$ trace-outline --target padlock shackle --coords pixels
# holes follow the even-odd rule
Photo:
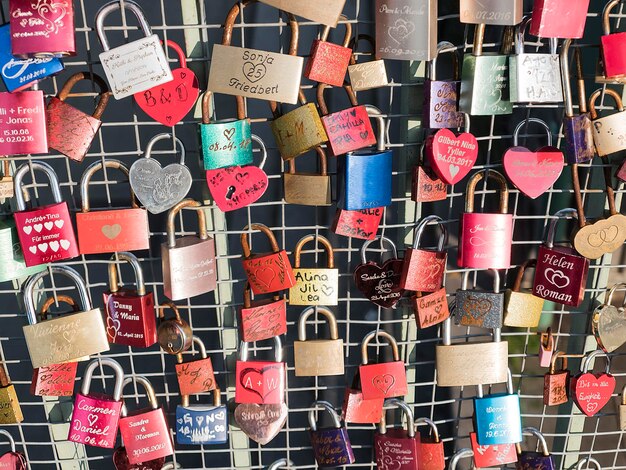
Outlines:
[[[312,403],[310,407],[311,408],[308,413],[308,419],[311,432],[312,431],[317,431],[317,424],[315,418],[315,411],[320,408],[323,410],[328,412],[332,417],[333,423],[336,429],[341,429],[341,422],[339,417],[331,403],[323,400],[317,400]]]
[[[301,256],[301,252],[304,245],[309,242],[314,241],[317,246],[321,244],[323,248],[327,255],[327,265],[326,267],[330,269],[334,268],[334,251],[332,246],[329,240],[321,235],[316,234],[316,235],[311,234],[306,236],[299,240],[297,244],[294,249],[294,268],[300,268]]]
[[[383,412],[378,427],[379,434],[386,434],[387,430],[386,421],[386,410],[393,409],[399,408],[406,417],[407,423],[407,436],[410,438],[414,438],[416,433],[415,428],[414,414],[409,405],[403,400],[396,398],[391,398],[384,401]]]
[[[273,253],[279,253],[280,249],[273,233],[270,228],[263,224],[254,223],[243,228],[240,238],[244,258],[248,258],[252,255],[249,242],[248,233],[256,230],[262,232],[267,237],[270,242]]]
[[[41,308],[39,315],[41,320],[44,321],[47,319],[47,314],[52,304],[66,303],[71,307],[74,313],[78,312],[79,307],[74,298],[70,296],[66,295],[56,295],[56,299],[54,295],[47,298]]]
[[[121,161],[114,159],[105,159],[104,162],[102,160],[98,160],[91,164],[83,173],[79,184],[81,197],[81,212],[86,213],[90,211],[89,190],[89,184],[94,174],[98,171],[102,170],[104,167],[121,171],[128,179],[129,175],[129,170]],[[131,185],[129,191],[130,191],[131,203],[132,208],[137,208],[139,207],[135,199],[135,195]],[[105,182],[108,181],[105,174]]]
[[[243,295],[243,307],[246,308],[251,308],[252,296],[252,294],[249,281],[246,281],[244,288]],[[272,299],[273,297],[273,301],[278,301],[280,300],[280,296],[276,293],[274,293]]]
[[[597,470],[602,470],[602,468],[600,464],[595,458],[588,456],[578,461],[576,465],[575,470],[579,470],[588,469],[590,465],[595,467],[596,469]]]
[[[500,293],[500,275],[499,270],[493,268],[489,268],[488,271],[492,271],[494,273],[493,286],[493,293],[498,294]],[[462,284],[461,289],[464,290],[468,290],[469,278],[470,270],[464,272],[462,280]]]
[[[364,243],[360,251],[361,255],[361,260],[362,264],[367,264],[366,253],[367,249],[374,241],[380,240],[381,249],[383,248],[383,244],[386,243],[388,244],[393,254],[393,259],[397,258],[397,251],[394,242],[390,239],[381,235],[377,235],[374,239],[368,240]],[[381,258],[382,260],[382,253]]]
[[[217,120],[211,123],[210,103],[211,101],[212,92],[208,90],[204,92],[201,103],[202,117],[202,124],[211,124],[228,122],[232,122],[234,120],[232,119]],[[236,95],[237,111],[237,120],[241,120],[246,119],[246,115],[245,106],[244,100],[242,96]]]
[[[278,363],[282,362],[283,353],[282,346],[282,342],[280,336],[275,336],[273,337],[275,348],[275,358],[274,362]],[[240,341],[240,348],[239,355],[241,361],[248,361],[249,343],[244,341]]]
[[[571,83],[569,65],[569,50],[573,40],[567,38],[562,45],[560,56],[560,64],[564,101],[565,115],[568,117],[574,117],[573,97]],[[574,58],[576,70],[576,76],[578,92],[579,113],[583,114],[587,112],[587,101],[584,77],[582,70],[582,61],[580,47],[575,44],[574,54]]]
[[[163,40],[160,41],[161,45],[165,45],[167,49],[168,47],[174,50],[178,58],[179,63],[181,68],[187,68],[187,60],[185,54],[182,49],[177,43],[169,39],[164,42]]]
[[[452,345],[451,318],[450,316],[445,320],[443,321],[441,329],[442,333],[442,345],[447,346]],[[493,342],[501,342],[501,328],[492,328],[493,334]]]
[[[267,470],[278,470],[283,467],[288,468],[290,467],[288,466],[293,466],[294,464],[292,461],[285,458],[283,458],[276,461],[269,465]]]
[[[110,46],[104,31],[104,23],[106,16],[107,16],[114,11],[128,9],[136,16],[140,27],[146,37],[152,35],[152,31],[150,26],[145,17],[144,11],[142,9],[134,0],[124,0],[122,6],[122,2],[118,0],[114,0],[101,7],[96,14],[95,21],[95,26],[98,37],[104,51],[110,51]]]
[[[507,378],[506,382],[507,388],[507,393],[510,395],[514,394],[513,382],[512,373],[510,368],[508,368],[507,371]],[[477,390],[477,397],[480,398],[484,398],[483,384],[478,384],[477,386],[476,384]]]
[[[543,456],[548,457],[550,456],[548,449],[547,443],[543,434],[537,429],[533,427],[524,427],[522,430],[522,435],[533,436],[537,438]],[[521,454],[521,443],[516,443],[516,447],[518,455]]]
[[[621,0],[610,0],[605,6],[603,10],[602,19],[603,35],[607,35],[611,34],[610,21],[610,12],[621,3]]]
[[[338,332],[338,327],[336,318],[332,311],[325,307],[316,307],[312,306],[303,310],[298,321],[298,341],[306,341],[306,321],[315,313],[323,315],[327,320],[329,327],[329,335],[331,340],[335,340],[339,339]]]
[[[500,201],[499,205],[501,214],[505,214],[508,213],[508,204],[509,192],[506,180],[502,174],[495,170],[491,169],[485,169],[479,171],[473,175],[467,183],[465,208],[465,212],[470,213],[474,213],[474,206],[475,188],[478,183],[483,177],[487,180],[492,179],[500,186]]]
[[[383,338],[387,340],[392,349],[392,353],[394,361],[400,361],[400,357],[398,345],[396,339],[389,333],[385,331],[381,330],[375,330],[368,333],[363,339],[361,345],[362,365],[367,365],[369,361],[368,355],[367,348],[370,342],[375,338]],[[383,346],[379,342],[378,345]]]
[[[0,435],[6,436],[10,444],[11,452],[16,452],[16,445],[14,439],[10,433],[6,430],[4,429],[0,429]]]
[[[74,85],[79,81],[84,80],[88,80],[97,85],[100,90],[98,103],[92,115],[96,119],[100,119],[109,101],[111,94],[108,85],[100,76],[90,72],[78,72],[69,77],[56,97],[61,101],[65,101]]]
[[[168,300],[163,302],[159,305],[158,314],[158,318],[165,321],[165,309],[167,308],[171,309],[174,313],[175,319],[182,322],[183,321],[179,310],[176,304],[172,300]]]
[[[536,268],[537,263],[537,259],[528,259],[518,267],[515,279],[511,289],[514,292],[520,292],[523,279],[525,273],[527,269]]]
[[[626,385],[624,385],[621,392],[622,400],[622,405],[626,405]]]
[[[92,304],[87,287],[84,280],[74,268],[63,265],[50,265],[47,270],[31,275],[24,284],[23,289],[23,296],[26,313],[29,324],[33,325],[37,323],[36,312],[35,314],[34,289],[35,287],[46,275],[61,274],[71,279],[75,284],[79,294],[81,307],[85,312],[93,309]]]
[[[561,361],[561,369],[559,370],[567,370],[568,364],[568,360],[567,356],[564,352],[560,351],[556,351],[555,350],[551,359],[550,368],[550,374],[555,374],[556,370],[556,363],[560,357]]]
[[[483,46],[486,24],[483,23],[475,25],[472,55],[477,56],[483,56]],[[509,55],[512,43],[514,42],[514,35],[515,31],[512,26],[504,26],[502,41],[499,55]]]
[[[617,283],[613,285],[610,289],[606,291],[604,304],[607,305],[611,305],[614,292],[618,290],[626,290],[626,283],[624,282],[620,282],[622,283]],[[626,307],[626,297],[625,297],[623,302],[622,307]]]
[[[456,470],[459,460],[464,458],[473,457],[474,453],[472,449],[467,448],[463,448],[458,451],[451,457],[449,465],[449,470]],[[476,468],[474,463],[472,463],[472,468]]]
[[[316,95],[320,112],[323,117],[329,114],[329,112],[324,96],[324,92],[326,89],[335,88],[331,85],[323,83],[318,83]],[[358,102],[353,90],[350,84],[345,83],[342,87],[346,92],[350,102],[350,105],[354,107],[358,106]]]
[[[343,24],[346,29],[343,41],[341,45],[347,48],[351,42],[352,34],[352,26],[348,19],[345,15],[340,15],[338,20],[338,24]],[[321,35],[320,40],[324,42],[328,41],[328,37],[331,29],[331,25],[326,25],[323,30]]]
[[[599,356],[604,356],[606,360],[606,364],[605,373],[610,374],[611,357],[607,353],[600,349],[597,350],[593,351],[584,357],[582,361],[581,368],[582,373],[586,373],[589,372],[590,362]]]
[[[531,15],[526,15],[519,24],[515,26],[514,47],[516,55],[524,54],[525,41],[524,40],[525,33],[531,23]],[[558,42],[558,38],[549,38],[550,54],[555,55],[557,54]]]
[[[519,134],[522,128],[525,126],[527,127],[529,124],[534,123],[538,124],[546,131],[547,137],[547,145],[552,147],[552,134],[548,125],[546,122],[538,118],[529,117],[519,122],[515,129],[513,133],[513,145],[518,147],[519,143]]]
[[[159,407],[155,391],[151,383],[147,377],[143,376],[125,376],[123,381],[122,390],[130,383],[134,383],[142,385],[146,391],[146,395],[151,406],[153,410],[157,410]],[[128,411],[125,403],[124,403],[121,410],[120,415],[122,417],[127,417]],[[124,401],[125,401],[126,397],[123,397]]]
[[[129,263],[133,270],[136,281],[136,293],[140,296],[145,296],[146,294],[145,282],[143,272],[139,260],[133,253],[127,252],[118,252],[113,254],[108,265],[109,289],[112,293],[118,292],[119,286],[117,267],[118,263],[116,261],[126,262]]]
[[[547,351],[551,351],[553,350],[554,342],[551,327],[548,327],[546,331],[547,332],[541,332],[540,335],[540,343],[543,348]]]
[[[183,200],[170,209],[168,213],[167,224],[167,232],[168,248],[175,248],[176,244],[175,229],[175,221],[176,217],[181,210],[185,208],[193,208],[197,213],[199,228],[199,238],[202,240],[208,240],[208,234],[206,224],[206,217],[204,212],[204,208],[200,202],[188,198]]]
[[[108,366],[113,369],[115,380],[115,385],[112,397],[114,401],[119,401],[122,399],[122,395],[124,378],[124,372],[118,361],[108,357],[99,357],[99,358],[92,360],[87,366],[84,372],[81,388],[81,394],[86,396],[89,392],[92,378],[95,370],[98,365],[104,366]]]
[[[63,202],[58,178],[53,168],[46,162],[34,160],[23,164],[18,168],[13,177],[14,190],[14,194],[16,202],[17,211],[21,212],[26,210],[26,204],[22,187],[22,182],[25,175],[32,167],[33,177],[34,175],[34,171],[37,170],[44,172],[48,177],[53,199],[55,203],[59,203]]]
[[[620,112],[624,111],[623,103],[621,97],[615,90],[608,88],[604,89],[599,89],[593,92],[589,98],[589,102],[588,103],[590,115],[592,120],[596,120],[598,117],[598,113],[595,106],[597,99],[603,95],[609,95],[615,101],[617,109]]]
[[[430,215],[423,218],[415,228],[414,235],[413,249],[418,249],[420,244],[423,233],[427,226],[431,224],[436,225],[440,228],[441,233],[438,240],[437,251],[443,251],[447,243],[448,239],[448,233],[442,218],[436,215]]]
[[[453,77],[452,81],[460,81],[460,67],[457,47],[453,43],[446,41],[440,41],[437,46],[437,51],[435,57],[431,61],[427,62],[426,69],[426,77],[432,81],[437,81],[437,74],[436,67],[439,54],[452,53],[453,61]]]
[[[416,428],[421,425],[425,425],[429,426],[433,435],[435,443],[439,443],[440,441],[440,437],[437,425],[431,419],[423,417],[424,418],[419,418],[414,420],[415,426]]]
[[[377,123],[377,143],[376,147],[377,151],[382,152],[386,150],[386,135],[387,129],[386,122],[384,118],[380,109],[372,105],[367,104],[365,107],[369,118],[375,119]],[[349,153],[352,154],[359,154],[357,150]]]
[[[186,152],[185,147],[182,141],[178,137],[174,137],[172,134],[166,133],[162,133],[153,137],[147,144],[143,157],[146,158],[151,158],[154,145],[161,140],[165,140],[174,139],[175,146],[179,148],[181,153],[180,164],[183,165],[185,164],[185,160]]]
[[[201,359],[205,359],[208,357],[207,353],[206,348],[203,342],[198,336],[194,335],[192,337],[192,346],[194,343],[197,347],[200,354]],[[183,356],[182,352],[176,355],[177,361],[177,363],[182,364],[183,362]]]
[[[319,146],[314,148],[318,155],[319,165],[320,171],[319,176],[327,176],[327,160],[325,150]],[[295,158],[289,159],[288,172],[291,174],[296,174]]]
[[[569,218],[578,219],[579,217],[579,213],[576,209],[570,208],[566,208],[560,210],[554,214],[549,223],[546,234],[545,243],[546,247],[550,248],[554,248],[554,241],[556,234],[557,225],[560,220]],[[571,166],[576,166],[575,164]]]
[[[378,60],[379,58],[376,54],[375,40],[372,36],[365,34],[360,34],[354,36],[351,40],[348,46],[352,51],[352,54],[350,58],[350,65],[357,65],[356,54],[358,47],[358,45],[361,40],[365,40],[367,42],[371,45],[371,50],[373,57],[374,55],[374,60]]]

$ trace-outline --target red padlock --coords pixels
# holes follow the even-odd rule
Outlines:
[[[445,470],[445,455],[443,442],[440,438],[438,428],[434,422],[427,418],[420,418],[415,420],[415,426],[424,425],[429,426],[431,433],[427,438],[421,437],[418,455],[418,465],[420,470]]]
[[[336,234],[360,239],[371,240],[375,239],[376,237],[380,222],[384,212],[384,206],[375,208],[358,210],[347,210],[339,208],[337,209],[331,229]]]
[[[506,464],[518,462],[518,459],[515,444],[483,445],[478,444],[475,432],[470,432],[470,439],[474,457],[474,462],[476,467],[480,468],[497,467],[501,467]]]
[[[280,404],[284,403],[286,372],[286,367],[282,359],[282,343],[279,336],[274,336],[275,348],[275,361],[248,361],[248,343],[243,341],[240,344],[240,357],[237,361],[236,368],[235,402],[239,404],[249,403],[256,404]]]
[[[323,31],[321,38],[314,40],[311,49],[309,59],[305,67],[304,76],[311,80],[339,87],[343,85],[352,54],[352,49],[348,47],[352,34],[352,25],[347,21],[345,24],[346,30],[342,45],[333,44],[327,41],[330,31],[330,26],[326,26]],[[343,15],[340,19],[347,20]]]
[[[21,452],[17,452],[14,440],[11,434],[7,431],[3,429],[0,429],[0,435],[3,435],[8,438],[11,447],[11,451],[5,453],[0,456],[0,468],[5,468],[8,470],[27,470],[27,462],[25,456]]]
[[[281,298],[275,293],[271,299],[257,300],[253,302],[249,282],[246,282],[243,295],[243,305],[239,312],[239,321],[241,336],[242,340],[246,342],[254,342],[286,334],[287,330],[286,319],[286,300],[284,296]]]
[[[195,360],[188,362],[183,362],[183,356],[181,352],[177,354],[177,363],[175,367],[181,396],[188,396],[203,393],[217,388],[211,359],[207,355],[205,345],[199,337],[193,335],[192,342],[197,345],[200,355],[200,359]]]
[[[153,292],[146,292],[143,273],[139,260],[130,252],[120,252],[113,255],[108,266],[109,282],[109,290],[103,293],[103,298],[106,314],[107,337],[110,343],[146,348],[151,346],[157,342],[156,316]],[[119,288],[116,260],[129,263],[133,270],[136,281],[136,289]]]
[[[415,312],[416,321],[419,327],[423,329],[440,323],[449,318],[450,314],[446,290],[444,286],[442,288],[432,293],[425,294],[418,292],[410,298]]]
[[[577,39],[583,37],[590,0],[535,0],[533,7],[532,16],[530,27],[530,34],[543,38],[568,38]]]
[[[384,413],[379,425],[378,430],[374,436],[374,448],[377,467],[381,469],[408,470],[418,470],[419,466],[420,435],[415,433],[415,427],[412,409],[402,400],[393,398],[385,401],[385,405],[391,407],[399,407],[406,417],[407,425],[406,429],[399,428],[387,429],[385,416]]]
[[[364,400],[361,388],[358,370],[355,375],[351,387],[346,387],[342,409],[342,418],[346,423],[365,424],[375,424],[381,421],[383,412],[384,398],[379,398],[368,400]]]
[[[416,166],[413,167],[412,175],[411,200],[415,202],[431,202],[445,200],[447,196],[447,184],[439,178],[427,161],[424,157],[424,153],[426,145],[424,143],[420,149],[420,158]]]
[[[44,162],[32,161],[21,166],[14,175],[14,190],[17,208],[14,217],[23,254],[25,263],[28,267],[76,257],[79,253],[67,204],[62,198],[57,176],[52,167]],[[48,177],[55,203],[27,210],[22,185],[22,179],[31,170],[43,171]]]
[[[364,399],[387,398],[402,396],[406,395],[408,391],[405,364],[400,358],[397,342],[392,335],[384,331],[375,330],[367,334],[364,338],[361,344],[362,363],[359,367],[359,371],[363,396]],[[367,348],[372,339],[381,337],[387,340],[392,349],[393,357],[394,361],[373,364],[369,363]]]
[[[435,215],[431,215],[424,218],[417,226],[415,230],[413,247],[408,249],[405,254],[402,273],[400,281],[400,286],[405,290],[409,290],[419,292],[434,292],[438,290],[442,287],[444,274],[446,269],[447,253],[444,249],[447,243],[447,231],[443,223],[443,219]],[[441,231],[438,242],[437,250],[427,250],[419,248],[420,242],[425,228],[429,223],[433,223],[439,226]]]
[[[23,91],[11,93],[7,92],[0,92],[0,116],[3,116],[1,127],[3,137],[0,142],[0,155],[19,155],[43,153],[48,153],[48,148],[44,99],[43,91],[39,90]]]
[[[610,22],[610,12],[621,3],[621,0],[611,0],[605,6],[603,12],[603,36],[601,36],[601,42],[602,62],[604,69],[604,78],[609,79],[618,79],[626,76],[626,32],[611,33]]]

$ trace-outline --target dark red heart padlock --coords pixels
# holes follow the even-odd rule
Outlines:
[[[184,118],[195,104],[199,95],[199,87],[197,78],[193,71],[186,67],[186,58],[179,45],[168,39],[165,44],[176,52],[181,66],[172,70],[173,80],[134,94],[134,99],[146,114],[164,125],[172,127]]]
[[[592,352],[582,360],[582,373],[571,379],[571,395],[574,401],[580,410],[589,417],[593,416],[597,413],[607,404],[611,397],[616,385],[616,381],[614,376],[610,374],[610,357],[600,349]],[[605,355],[606,361],[606,368],[604,373],[597,374],[589,373],[590,363],[597,355]]]
[[[248,343],[243,341],[240,344],[240,356],[236,364],[236,379],[235,402],[239,404],[284,404],[286,368],[282,358],[282,343],[279,336],[275,336],[275,361],[248,361]]]
[[[395,244],[389,239],[383,236],[377,236],[375,239],[366,241],[361,249],[361,263],[356,268],[354,274],[354,281],[357,288],[367,298],[375,304],[385,308],[395,308],[395,304],[400,300],[403,290],[400,286],[401,275],[403,267],[403,260],[398,259]],[[388,243],[394,256],[381,264],[371,261],[366,261],[366,251],[370,244],[376,240],[380,240],[381,246],[381,250],[384,242]]]

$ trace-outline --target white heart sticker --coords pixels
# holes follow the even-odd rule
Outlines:
[[[44,253],[47,251],[48,247],[48,243],[41,243],[43,244],[39,244],[38,247],[41,252]]]
[[[23,229],[24,232],[29,236],[32,231],[32,226],[24,226]]]
[[[35,245],[29,247],[29,251],[34,254],[36,254],[37,250],[37,246],[33,246]]]
[[[49,243],[50,248],[55,252],[57,252],[59,248],[59,242],[57,241],[53,241]]]
[[[61,247],[65,250],[69,250],[68,249],[70,246],[70,242],[68,240],[62,239],[60,242]]]
[[[51,230],[52,229],[54,224],[52,223],[54,222],[46,222],[45,221],[44,226],[47,230]]]
[[[64,220],[56,220],[54,223],[56,227],[60,229],[61,228],[62,228],[64,224]]]
[[[34,226],[35,232],[36,230],[39,234],[42,231],[43,227],[43,225],[41,224],[35,224]]]

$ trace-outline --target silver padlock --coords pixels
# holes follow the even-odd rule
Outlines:
[[[595,90],[589,98],[589,108],[592,121],[592,128],[595,145],[598,156],[602,157],[626,149],[626,113],[624,109],[620,94],[610,88]],[[607,116],[599,117],[595,106],[598,99],[604,93],[613,98],[616,105],[617,112]]]

